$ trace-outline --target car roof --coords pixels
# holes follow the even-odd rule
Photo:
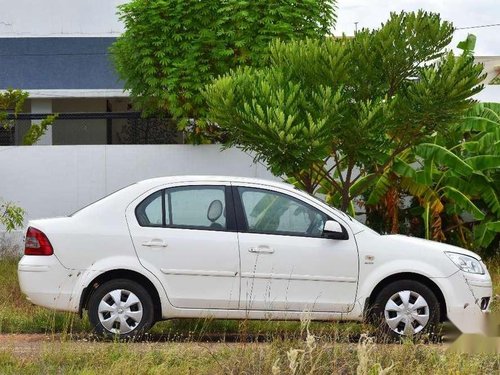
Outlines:
[[[169,176],[152,178],[140,181],[138,184],[144,184],[153,185],[158,184],[179,183],[191,182],[195,183],[212,182],[221,182],[226,183],[230,182],[239,183],[250,183],[271,186],[289,190],[293,190],[295,189],[293,185],[287,183],[263,179],[255,178],[231,176],[205,175],[180,175],[178,176]]]

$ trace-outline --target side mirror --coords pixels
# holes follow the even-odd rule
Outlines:
[[[347,232],[339,222],[332,220],[327,220],[324,225],[323,234],[325,238],[340,240],[347,240],[349,237]]]

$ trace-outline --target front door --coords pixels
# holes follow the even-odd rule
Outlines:
[[[206,185],[200,186],[182,186],[160,189],[143,197],[129,207],[127,217],[132,238],[139,259],[143,266],[158,275],[159,274],[169,300],[174,307],[183,308],[218,309],[238,309],[239,297],[239,258],[237,234],[234,229],[234,213],[231,201],[225,198],[229,193],[229,187],[218,185]],[[228,209],[226,204],[227,201],[231,202]]]
[[[239,222],[243,221],[243,229],[239,236],[241,259],[241,309],[253,310],[344,312],[351,310],[355,300],[358,276],[358,252],[352,233],[348,230],[349,240],[335,240],[322,238],[324,221],[331,218],[323,212],[289,193],[263,189],[248,185],[234,188]]]

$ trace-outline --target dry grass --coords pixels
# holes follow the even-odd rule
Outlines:
[[[469,355],[447,351],[445,347],[433,345],[417,345],[409,342],[398,345],[376,345],[368,338],[364,338],[357,344],[340,344],[325,340],[319,340],[311,332],[305,340],[274,340],[268,343],[224,344],[207,344],[195,342],[185,343],[84,343],[71,341],[46,343],[34,351],[21,353],[16,347],[0,349],[0,373],[6,374],[204,374],[398,374],[408,372],[415,374],[495,374],[500,370],[498,354],[479,354]]]

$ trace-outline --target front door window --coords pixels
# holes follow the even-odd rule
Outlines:
[[[239,188],[245,218],[248,232],[255,233],[322,237],[323,227],[326,220],[326,215],[296,199],[276,192],[249,188]]]

